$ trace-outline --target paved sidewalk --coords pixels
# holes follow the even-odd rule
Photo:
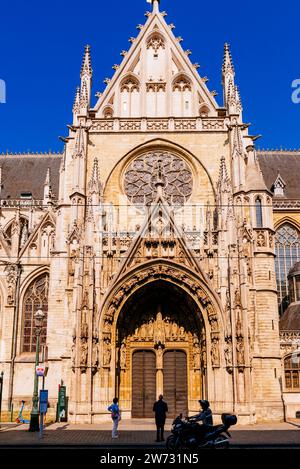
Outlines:
[[[18,446],[22,447],[27,446],[52,446],[59,447],[63,446],[98,447],[120,447],[124,446],[143,447],[163,447],[164,443],[155,443],[155,439],[156,435],[153,420],[123,420],[120,424],[120,434],[119,439],[111,440],[111,424],[110,422],[99,425],[77,425],[58,423],[50,425],[45,429],[43,439],[39,440],[38,434],[28,432],[28,425],[23,425],[13,426],[3,423],[0,432],[0,447]],[[296,446],[300,448],[300,426],[299,420],[290,423],[266,424],[242,426],[238,426],[230,430],[232,435],[231,446],[249,446],[253,445],[264,446]],[[166,428],[169,430],[171,426],[171,421],[167,421]],[[166,438],[170,432],[166,431]]]

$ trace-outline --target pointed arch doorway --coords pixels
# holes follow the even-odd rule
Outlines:
[[[116,364],[117,384],[117,393],[123,406],[129,410],[133,418],[146,418],[153,417],[153,405],[159,394],[163,394],[169,408],[168,416],[172,418],[182,412],[186,414],[192,406],[190,402],[195,402],[202,397],[205,391],[205,367],[202,363],[201,347],[205,346],[205,330],[201,314],[192,298],[182,289],[176,285],[163,280],[156,280],[145,285],[136,291],[124,305],[120,313],[117,324]]]

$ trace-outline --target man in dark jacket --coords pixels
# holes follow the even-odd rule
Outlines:
[[[166,419],[166,413],[168,412],[168,408],[167,404],[163,400],[163,395],[160,395],[158,401],[154,403],[153,410],[155,413],[155,419],[157,430],[157,437],[156,442],[164,441],[164,427]]]

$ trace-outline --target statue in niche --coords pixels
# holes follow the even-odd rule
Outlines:
[[[186,337],[185,332],[185,330],[183,326],[182,325],[179,329],[179,336],[180,340],[184,341]]]
[[[72,366],[74,369],[76,362],[76,337],[73,337],[73,343],[71,349],[71,354]]]
[[[120,365],[121,369],[125,369],[126,367],[126,346],[124,341],[123,340],[120,350]]]
[[[93,343],[92,348],[93,346],[92,353],[92,366],[93,368],[97,368],[99,364],[99,358],[98,343],[98,339],[94,337],[93,339]]]
[[[153,339],[154,331],[154,323],[152,318],[151,318],[148,324],[147,338],[148,340],[152,340]]]
[[[228,368],[232,368],[233,364],[232,357],[232,341],[231,337],[227,337],[226,340],[226,345],[224,351],[226,366]]]
[[[111,361],[111,347],[109,341],[105,341],[103,344],[103,366],[109,366]]]
[[[113,319],[115,312],[115,307],[112,305],[111,305],[108,310],[105,314],[105,321],[110,323],[114,320]]]
[[[212,339],[211,350],[212,367],[213,366],[219,366],[220,362],[219,343],[218,339],[216,337]]]
[[[106,333],[110,333],[111,331],[111,323],[109,321],[105,320],[103,328],[103,332]]]
[[[88,353],[88,347],[87,340],[84,336],[81,340],[81,348],[80,365],[82,367],[87,367]]]
[[[166,340],[169,340],[170,338],[171,332],[171,328],[170,319],[168,318],[166,318],[164,323],[164,327]]]
[[[163,349],[162,347],[158,347],[157,352],[157,369],[163,369]]]
[[[156,321],[156,325],[154,333],[154,342],[157,344],[164,344],[165,342],[165,337],[164,324],[162,318],[162,314],[159,312],[157,315]]]
[[[201,367],[204,368],[206,368],[207,364],[207,358],[206,345],[203,345],[202,343],[201,363]]]
[[[241,337],[237,339],[236,352],[237,350],[237,362],[238,366],[244,366],[245,364],[245,360],[244,345],[243,340]]]
[[[209,320],[211,328],[212,333],[213,332],[217,332],[218,330],[218,323],[217,316],[215,315],[211,316],[209,316]]]
[[[140,330],[140,338],[143,342],[146,338],[147,332],[146,328],[146,324],[142,324]]]
[[[173,340],[177,340],[178,338],[178,326],[175,321],[174,323],[173,321],[172,328],[172,338]]]
[[[193,355],[193,368],[196,369],[200,369],[200,364],[201,360],[200,349],[199,343],[195,343],[197,344],[194,344]]]

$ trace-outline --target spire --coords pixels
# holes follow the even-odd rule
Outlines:
[[[77,129],[75,139],[75,144],[73,157],[74,159],[83,157],[85,152],[85,151],[84,131],[80,124],[80,127]]]
[[[46,176],[44,184],[44,191],[43,204],[46,205],[51,201],[51,171],[49,167],[47,169]]]
[[[240,122],[242,119],[242,107],[241,100],[237,85],[235,83],[235,72],[232,58],[228,42],[224,46],[224,54],[222,70],[222,78],[224,98],[224,106],[227,108],[229,115],[238,115]]]
[[[85,77],[89,77],[91,80],[93,71],[92,73],[91,60],[90,49],[90,45],[86,45],[85,48],[81,70],[81,72],[80,76],[82,80]]]
[[[221,158],[219,175],[218,186],[219,191],[224,192],[230,192],[231,187],[230,183],[230,179],[229,179],[227,170],[226,165],[225,157],[223,155]]]
[[[44,185],[46,185],[50,186],[50,173],[51,175],[50,170],[50,168],[48,167],[46,175],[46,177]]]
[[[90,194],[94,193],[98,194],[100,191],[99,175],[99,171],[98,160],[96,157],[94,160],[92,174],[89,183],[88,187],[89,191]]]
[[[159,6],[160,0],[147,0],[147,2],[152,4],[153,8],[153,13],[159,13]]]
[[[75,98],[73,106],[73,124],[76,125],[77,125],[78,122],[77,121],[78,114],[80,113],[80,88],[78,87],[77,86],[76,91]]]
[[[223,81],[225,76],[230,74],[234,79],[235,74],[232,57],[231,55],[230,48],[228,43],[225,43],[224,48],[224,54],[222,70],[223,76]]]
[[[242,109],[243,111],[242,104],[239,90],[237,84],[235,87],[236,103],[236,108],[237,112],[241,117]]]
[[[80,93],[80,114],[85,115],[87,114],[88,109],[90,105],[91,94],[92,82],[92,74],[93,76],[91,64],[90,47],[88,44],[85,49],[81,71],[80,76],[81,80]]]

